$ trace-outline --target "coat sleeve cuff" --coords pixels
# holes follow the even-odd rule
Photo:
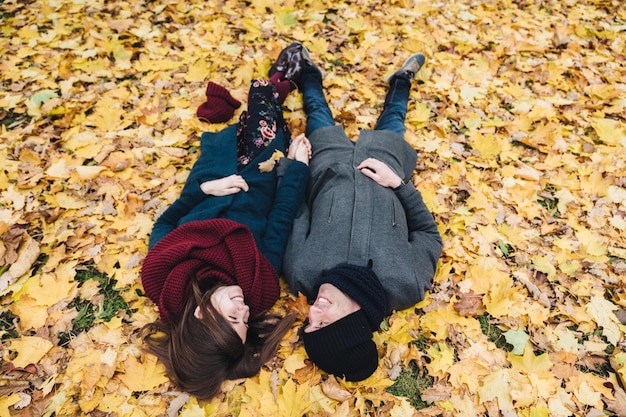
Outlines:
[[[290,167],[294,164],[300,164],[305,166],[307,165],[301,162],[297,161],[296,161],[286,157],[282,157],[279,161],[276,172],[278,178],[284,177],[285,174],[289,168]]]

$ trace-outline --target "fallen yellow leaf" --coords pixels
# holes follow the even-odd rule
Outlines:
[[[33,364],[37,364],[54,345],[49,340],[34,336],[24,336],[18,339],[15,339],[10,342],[10,350],[17,352],[17,357],[12,360],[13,365],[17,368],[24,368],[28,365]]]
[[[142,361],[133,356],[129,356],[123,363],[123,371],[116,376],[128,389],[134,392],[150,390],[168,381],[168,378],[165,373],[165,369],[162,363],[158,362],[156,357],[152,355],[145,355]]]

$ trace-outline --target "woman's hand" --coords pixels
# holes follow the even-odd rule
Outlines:
[[[309,162],[312,155],[312,150],[310,142],[304,134],[301,134],[294,139],[289,147],[289,149],[287,157],[294,160],[302,162],[308,165]]]
[[[374,158],[368,158],[361,163],[357,168],[366,176],[370,178],[383,187],[389,187],[394,189],[400,186],[403,180],[387,165],[383,162]]]
[[[227,177],[214,180],[207,181],[200,184],[201,191],[207,195],[220,196],[224,196],[234,194],[243,191],[248,191],[249,187],[246,181],[239,175],[234,174]]]

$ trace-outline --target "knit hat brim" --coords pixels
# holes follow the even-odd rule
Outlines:
[[[367,378],[378,368],[378,354],[376,346],[372,339],[372,334],[367,317],[361,309],[351,314],[331,324],[313,332],[303,333],[303,340],[305,349],[310,359],[321,369],[331,374],[344,378],[349,381],[360,381]]]
[[[346,295],[355,301],[361,308],[367,317],[371,331],[377,331],[387,311],[387,302],[385,290],[374,271],[370,267],[344,263],[324,271],[320,276],[314,291],[314,295],[319,291],[319,287],[324,283],[331,284],[340,290]]]

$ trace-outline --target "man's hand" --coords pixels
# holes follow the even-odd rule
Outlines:
[[[214,180],[207,181],[200,184],[200,187],[203,192],[208,195],[219,196],[224,196],[234,194],[243,191],[248,191],[249,187],[246,181],[239,175],[234,174],[227,177]]]
[[[383,162],[374,158],[368,158],[361,163],[357,168],[366,176],[370,178],[383,187],[389,187],[394,189],[400,186],[403,180],[390,168]]]
[[[308,165],[309,162],[312,155],[312,150],[310,142],[304,134],[301,134],[295,138],[290,145],[289,148],[287,157],[294,160],[302,162]]]

